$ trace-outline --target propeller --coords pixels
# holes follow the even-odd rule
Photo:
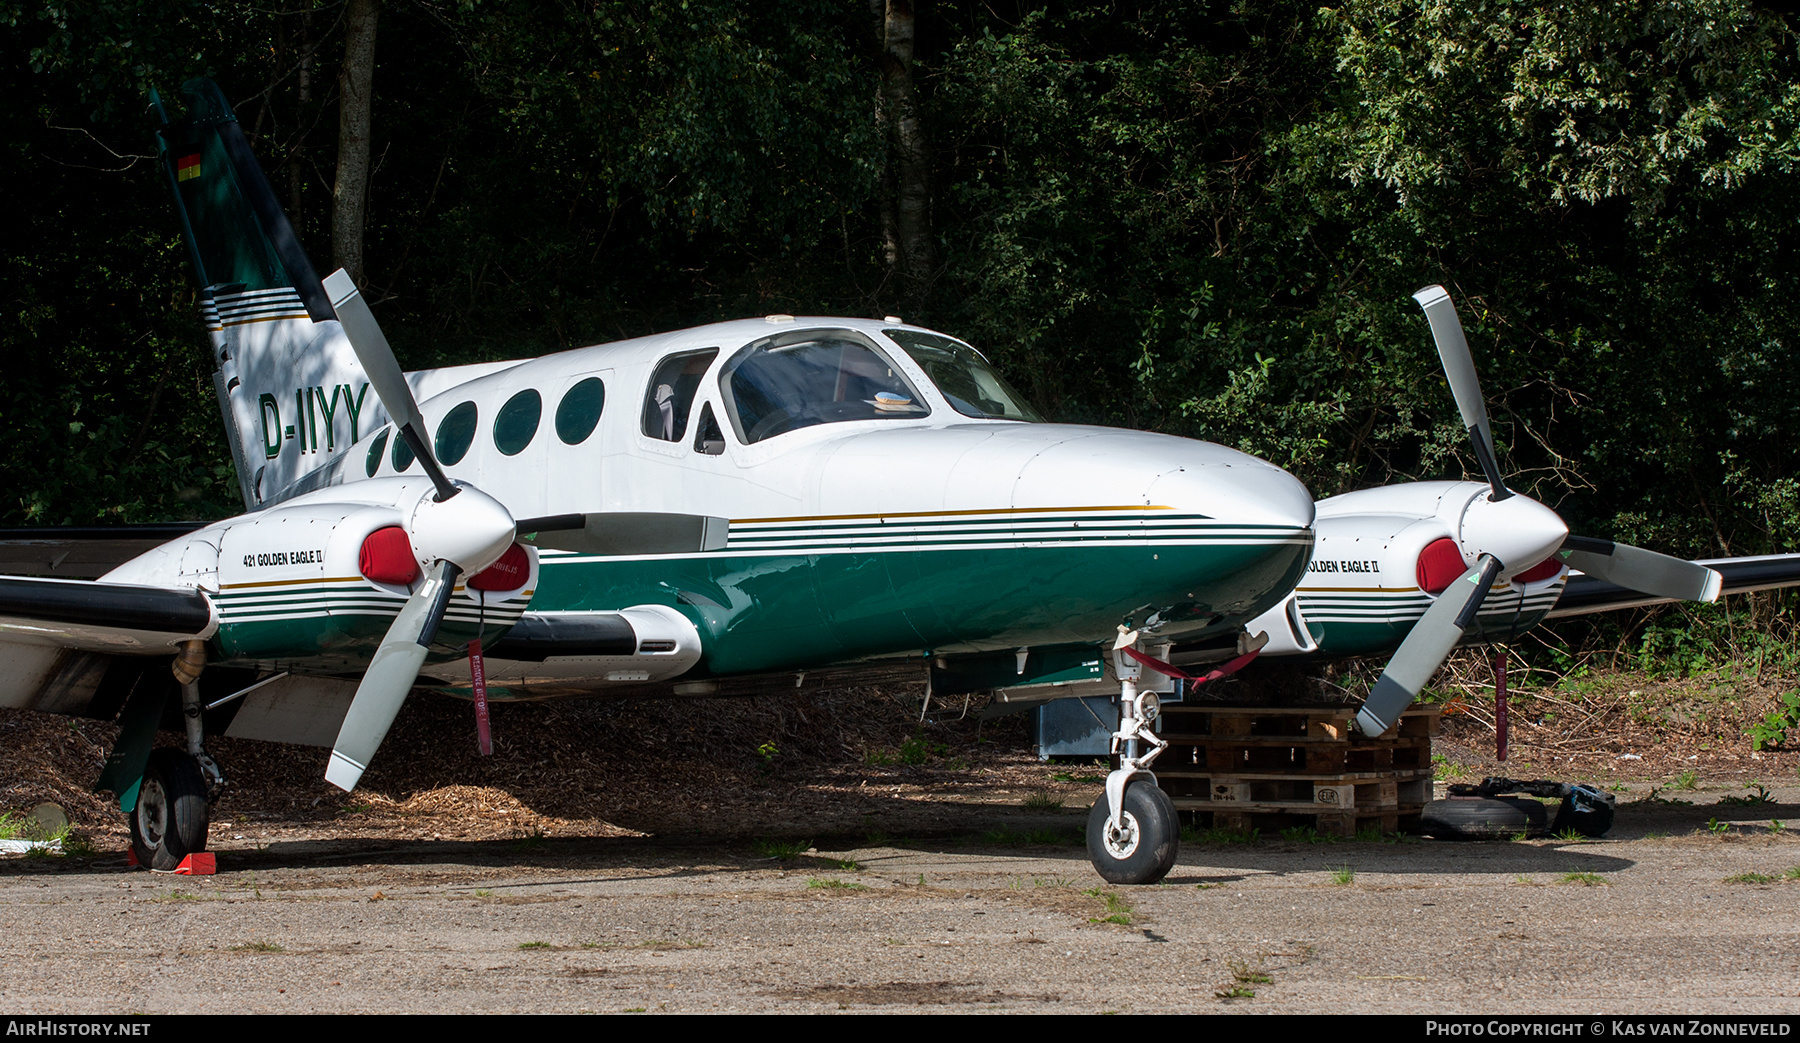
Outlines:
[[[432,454],[426,425],[389,345],[352,279],[341,268],[322,282],[355,353],[383,405],[431,479],[435,490],[422,494],[403,523],[415,555],[425,567],[425,579],[409,598],[384,636],[358,688],[335,741],[325,780],[347,791],[354,789],[413,685],[447,609],[458,575],[477,573],[498,559],[513,542],[517,524],[506,508],[495,499],[465,483],[450,481]]]
[[[1717,599],[1723,582],[1719,572],[1686,560],[1627,545],[1569,534],[1566,524],[1550,508],[1506,488],[1500,472],[1480,383],[1454,303],[1443,286],[1431,285],[1413,294],[1428,320],[1454,398],[1492,492],[1469,503],[1461,521],[1459,542],[1465,554],[1475,554],[1474,564],[1440,594],[1398,648],[1357,715],[1356,725],[1365,735],[1380,735],[1392,727],[1466,634],[1494,583],[1502,576],[1515,576],[1554,556],[1568,566],[1623,587],[1668,598],[1709,602]]]

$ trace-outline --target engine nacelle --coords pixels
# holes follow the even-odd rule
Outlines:
[[[408,566],[404,508],[382,503],[346,503],[307,499],[266,510],[219,528],[218,587],[213,599],[221,616],[217,640],[224,658],[266,661],[341,660],[359,665],[373,652],[423,574]],[[441,653],[454,650],[479,634],[489,642],[502,636],[526,609],[538,581],[536,549],[516,545],[485,571],[458,584],[434,645]],[[380,551],[395,545],[402,551],[398,558]]]
[[[1247,625],[1249,633],[1267,632],[1270,640],[1264,655],[1315,654],[1337,656],[1384,652],[1394,649],[1439,595],[1472,563],[1477,553],[1465,544],[1461,527],[1474,502],[1491,491],[1484,483],[1429,482],[1379,488],[1322,500],[1315,523],[1315,543],[1306,573],[1288,600]],[[1471,640],[1534,626],[1553,607],[1566,581],[1567,571],[1550,559],[1515,577],[1498,581],[1479,612]]]

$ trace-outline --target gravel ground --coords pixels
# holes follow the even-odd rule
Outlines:
[[[156,876],[126,867],[118,811],[85,790],[113,737],[109,724],[0,711],[0,813],[52,800],[67,809],[89,851],[66,858],[0,857],[0,1013],[539,1011],[1012,1011],[1800,1013],[1800,865],[1799,753],[1750,751],[1742,733],[1768,694],[1699,682],[1655,695],[1656,718],[1638,709],[1649,684],[1624,677],[1594,690],[1581,717],[1547,701],[1521,707],[1508,774],[1603,783],[1619,793],[1622,811],[1608,838],[1587,842],[1188,842],[1172,876],[1159,887],[1104,887],[1077,840],[1102,769],[1036,762],[1019,719],[978,722],[955,709],[920,724],[917,703],[871,691],[809,694],[785,700],[497,707],[497,755],[476,758],[464,705],[425,697],[410,700],[363,787],[347,798],[319,780],[326,751],[220,741],[213,746],[234,780],[215,812],[216,877]],[[1438,739],[1441,776],[1470,780],[1498,770],[1477,704]]]
[[[782,860],[765,844],[702,838],[531,838],[509,841],[281,840],[248,826],[216,844],[222,872],[212,877],[149,876],[112,857],[0,861],[0,1009],[9,1012],[670,1012],[851,1010],[1726,1013],[1800,1013],[1800,881],[1781,878],[1800,861],[1800,832],[1770,829],[1770,818],[1800,819],[1800,789],[1776,789],[1773,805],[1719,806],[1725,792],[1688,791],[1693,804],[1627,803],[1608,839],[1586,842],[1189,844],[1164,885],[1136,888],[1102,887],[1079,848],[1019,842],[1028,829],[1077,829],[1080,814],[945,799],[923,802],[946,820],[1008,834],[827,840]],[[900,818],[915,821],[922,802],[895,798]],[[888,823],[880,808],[867,821],[872,834]]]

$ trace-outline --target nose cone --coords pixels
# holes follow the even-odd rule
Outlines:
[[[505,507],[486,493],[459,482],[460,493],[439,503],[431,491],[426,492],[415,507],[408,529],[415,552],[426,565],[437,560],[450,561],[470,575],[497,561],[512,543],[515,533],[515,522]]]
[[[1459,541],[1470,564],[1481,553],[1491,554],[1502,563],[1504,575],[1512,576],[1545,560],[1561,546],[1568,534],[1567,526],[1554,511],[1533,499],[1517,494],[1495,503],[1485,494],[1474,497],[1464,511]]]

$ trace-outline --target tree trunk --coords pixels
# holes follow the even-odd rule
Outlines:
[[[315,47],[312,31],[313,11],[309,3],[301,14],[295,117],[296,134],[293,146],[287,158],[290,198],[288,212],[292,221],[298,224],[302,219],[302,186],[306,129],[309,124],[308,113],[312,99],[311,93]]]
[[[339,85],[339,142],[332,225],[333,266],[345,269],[360,287],[363,281],[363,241],[368,190],[371,145],[370,120],[375,43],[380,0],[349,0],[344,60]]]
[[[879,26],[881,47],[879,61],[886,104],[893,191],[888,198],[891,208],[891,251],[908,298],[915,304],[925,297],[935,265],[931,221],[930,152],[916,98],[912,74],[915,33],[913,0],[886,0]],[[872,11],[881,0],[871,0]]]

